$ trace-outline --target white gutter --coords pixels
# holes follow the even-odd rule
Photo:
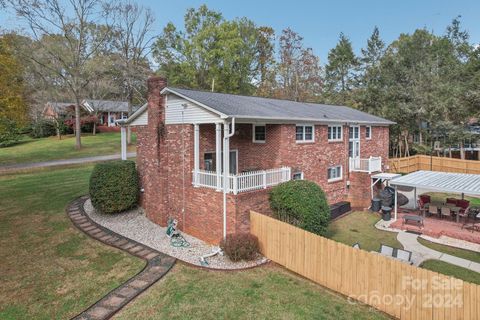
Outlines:
[[[229,152],[230,154],[229,145],[229,139],[234,135],[235,131],[235,118],[232,118],[232,123],[231,121],[232,127],[231,132],[229,132],[229,126],[228,122],[224,122],[224,132],[223,155],[223,173],[224,177],[223,182],[223,237],[225,240],[227,233],[227,194],[229,186],[229,169],[230,171],[229,162]]]

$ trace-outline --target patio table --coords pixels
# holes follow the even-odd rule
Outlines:
[[[478,210],[476,214],[474,220],[471,224],[469,224],[465,223],[462,227],[463,230],[463,228],[467,229],[471,229],[473,233],[473,231],[480,231],[480,226],[478,226],[477,218],[479,221],[480,219],[480,213]]]

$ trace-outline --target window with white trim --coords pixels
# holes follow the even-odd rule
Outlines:
[[[266,125],[258,125],[254,124],[253,127],[253,142],[258,143],[264,143],[266,140]]]
[[[342,166],[340,165],[336,165],[338,166],[329,167],[327,171],[327,176],[328,182],[330,182],[342,180]]]
[[[372,135],[372,127],[370,126],[366,126],[366,139],[371,139]]]
[[[303,180],[304,178],[304,173],[302,172],[294,172],[292,176],[292,180]]]
[[[299,142],[313,142],[314,140],[314,126],[312,125],[296,125],[296,141]]]
[[[328,141],[342,141],[343,137],[343,127],[340,125],[329,125],[328,128]]]

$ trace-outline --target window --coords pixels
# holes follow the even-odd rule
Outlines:
[[[253,128],[253,142],[258,143],[264,143],[266,140],[266,126],[264,125],[255,125],[254,123]]]
[[[204,167],[206,171],[215,171],[214,160],[214,153],[205,153],[204,156]]]
[[[366,139],[371,139],[372,130],[371,126],[366,126]]]
[[[294,174],[293,172],[292,179],[293,180],[302,180],[304,179],[304,175],[303,172],[295,172]]]
[[[330,182],[342,180],[342,167],[341,165],[337,165],[339,166],[329,167],[327,173],[328,177],[328,182]]]
[[[342,141],[343,133],[342,126],[338,125],[338,126],[331,125],[333,126],[328,126],[328,141]]]
[[[359,126],[350,126],[349,135],[349,139],[354,140],[360,139],[359,138]]]
[[[297,125],[296,128],[296,141],[299,142],[313,142],[314,140],[314,126],[312,125]]]

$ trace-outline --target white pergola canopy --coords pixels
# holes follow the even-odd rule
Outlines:
[[[442,192],[460,193],[476,196],[480,196],[480,175],[474,174],[452,173],[428,171],[418,171],[396,178],[391,181],[391,185],[398,186],[411,187],[425,189]]]
[[[404,187],[409,187],[414,189],[414,198],[416,202],[416,192],[417,188],[440,192],[456,193],[461,194],[467,194],[473,196],[480,196],[480,175],[474,174],[452,173],[428,171],[420,170],[391,180],[390,184],[395,187],[395,221],[397,218],[397,189]],[[414,207],[417,205],[414,202]]]

